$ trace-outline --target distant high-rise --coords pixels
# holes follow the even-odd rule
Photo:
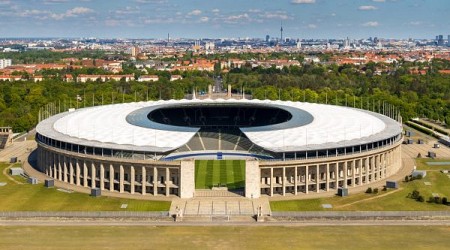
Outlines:
[[[266,35],[265,40],[267,43],[269,42],[270,38],[270,36],[268,35]]]
[[[439,46],[443,46],[444,44],[444,40],[443,35],[440,35],[436,36],[436,45]]]
[[[140,52],[139,48],[140,47],[135,46],[131,47],[131,55],[132,57],[136,57]]]
[[[280,41],[283,42],[283,30],[282,21],[281,23],[281,28],[280,29],[281,37]]]
[[[448,35],[447,44],[450,48],[450,35]]]
[[[343,47],[346,49],[350,48],[350,41],[348,37],[344,40],[343,45]]]

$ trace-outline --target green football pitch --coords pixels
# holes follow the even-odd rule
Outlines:
[[[219,185],[224,186],[226,185],[230,190],[244,187],[245,183],[245,161],[241,160],[195,160],[195,183],[196,189],[210,189],[214,186],[218,186]]]

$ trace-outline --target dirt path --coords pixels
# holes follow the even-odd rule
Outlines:
[[[10,165],[3,170],[3,175],[7,177],[10,180],[15,183],[21,185],[25,183],[23,183],[18,181],[11,177],[7,172],[13,165],[14,167],[14,164],[12,164]]]

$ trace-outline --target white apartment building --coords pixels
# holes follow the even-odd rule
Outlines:
[[[4,68],[12,65],[12,63],[11,59],[0,59],[0,69],[3,69]]]

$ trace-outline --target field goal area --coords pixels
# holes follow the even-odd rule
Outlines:
[[[195,160],[195,189],[211,189],[214,187],[226,187],[230,190],[238,189],[245,187],[245,160]]]

